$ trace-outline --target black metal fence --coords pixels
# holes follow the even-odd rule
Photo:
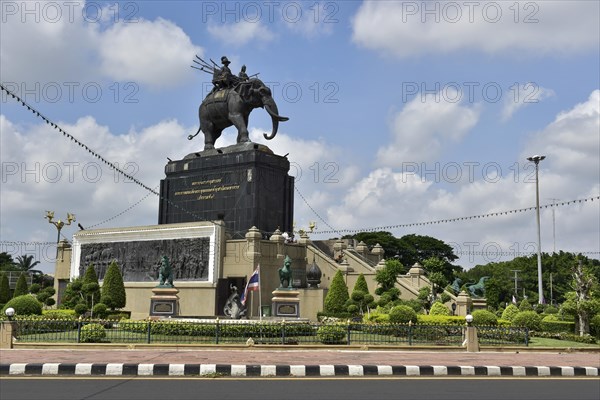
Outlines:
[[[104,342],[108,343],[207,344],[244,344],[251,337],[255,344],[275,344],[284,345],[307,344],[366,345],[394,345],[409,346],[416,345],[461,346],[465,338],[465,327],[458,325],[388,324],[343,323],[337,324],[321,324],[291,321],[272,322],[250,321],[243,323],[227,320],[216,320],[212,322],[149,321],[71,320],[22,320],[16,321],[16,339],[23,343],[57,342],[68,343]],[[528,345],[529,334],[526,328],[478,327],[479,340],[482,345]]]

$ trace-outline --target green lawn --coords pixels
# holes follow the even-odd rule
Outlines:
[[[590,344],[564,340],[553,339],[547,338],[531,337],[529,340],[529,346],[532,347],[584,347],[599,348],[600,345],[596,344]]]

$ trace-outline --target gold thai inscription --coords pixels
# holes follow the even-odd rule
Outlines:
[[[198,188],[174,192],[174,196],[191,195],[198,195],[196,200],[209,200],[215,198],[215,193],[220,192],[226,191],[237,190],[240,188],[240,185],[232,184],[227,184],[217,185],[223,182],[223,178],[216,178],[212,179],[197,181],[191,183],[192,186],[198,186]],[[212,185],[208,187],[201,187],[203,186],[207,186]]]

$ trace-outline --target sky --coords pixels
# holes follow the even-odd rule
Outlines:
[[[250,115],[251,139],[289,158],[296,181],[294,219],[297,230],[316,222],[312,240],[326,239],[365,230],[386,230],[398,237],[408,234],[429,235],[450,243],[464,268],[537,252],[535,169],[527,156],[546,155],[539,167],[539,203],[559,205],[540,209],[542,252],[569,251],[600,257],[600,3],[596,1],[458,1],[228,2],[194,1],[28,2],[0,0],[0,82],[61,128],[148,187],[157,189],[168,158],[176,160],[203,148],[202,136],[188,142],[187,136],[198,129],[198,106],[211,88],[211,76],[190,67],[195,56],[218,61],[226,55],[235,74],[244,65],[271,87],[281,115],[289,117],[271,142],[261,137],[272,128],[270,118],[262,108]],[[78,220],[60,231],[69,241],[80,223],[86,229],[157,224],[159,197],[111,169],[2,91],[0,102],[1,187],[0,196],[0,249],[14,256],[32,254],[45,272],[52,272],[58,231],[44,219],[46,209],[64,221],[70,211]],[[216,143],[218,148],[236,143],[236,132],[230,127]]]

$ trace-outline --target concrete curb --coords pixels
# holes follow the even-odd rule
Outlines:
[[[149,364],[115,363],[14,363],[12,364],[0,364],[0,376],[102,376],[106,377],[127,376],[195,376],[216,377],[220,376],[241,377],[352,377],[375,376],[424,376],[428,377],[447,376],[500,376],[523,377],[541,376],[560,377],[595,377],[599,375],[599,367],[536,366],[438,366],[384,365],[300,365],[206,364]]]

